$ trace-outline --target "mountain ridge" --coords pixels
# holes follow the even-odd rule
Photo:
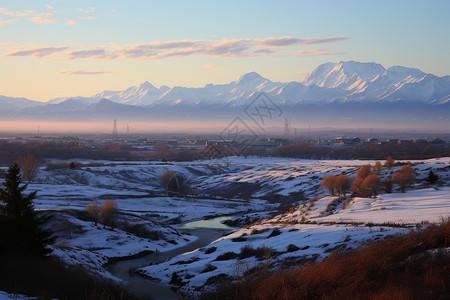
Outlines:
[[[416,68],[393,66],[387,69],[376,63],[363,63],[352,61],[341,62],[321,64],[301,81],[281,82],[274,82],[254,72],[244,74],[234,81],[223,84],[207,84],[202,87],[162,86],[156,87],[148,81],[118,91],[106,90],[89,97],[64,97],[53,99],[47,102],[38,102],[22,98],[15,98],[0,96],[0,115],[4,118],[29,119],[33,118],[66,120],[71,119],[102,119],[121,118],[131,120],[140,118],[144,120],[157,119],[161,120],[195,118],[226,119],[243,111],[263,91],[273,102],[288,114],[295,116],[311,110],[316,119],[320,120],[320,113],[326,111],[328,117],[355,119],[349,112],[365,114],[375,110],[380,117],[383,111],[392,110],[399,114],[405,111],[403,121],[408,122],[415,118],[422,121],[438,119],[444,122],[449,122],[450,86],[450,76],[439,77],[432,74],[428,74]],[[360,104],[354,107],[359,110],[351,109],[354,104]],[[430,108],[437,105],[442,109]],[[421,113],[428,117],[422,118]]]

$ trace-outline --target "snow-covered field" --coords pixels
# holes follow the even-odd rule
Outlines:
[[[343,206],[344,201],[329,209],[328,205],[336,199],[319,187],[324,176],[343,174],[353,176],[362,165],[376,163],[372,161],[343,160],[333,161],[302,160],[281,158],[248,158],[233,157],[219,160],[172,163],[150,162],[115,162],[101,161],[102,165],[91,164],[75,168],[47,169],[43,166],[37,177],[28,187],[28,191],[38,190],[35,208],[43,214],[53,215],[47,226],[55,231],[57,238],[53,253],[69,264],[81,264],[94,273],[113,278],[103,267],[112,258],[121,258],[145,252],[164,252],[184,246],[197,238],[187,234],[180,225],[214,216],[232,215],[241,229],[189,253],[176,256],[164,262],[141,268],[139,272],[167,284],[175,277],[176,285],[185,292],[198,290],[226,277],[233,277],[262,264],[285,267],[304,261],[321,259],[336,249],[357,247],[367,240],[383,238],[387,235],[404,232],[412,227],[438,221],[450,215],[450,158],[413,161],[416,179],[415,187],[402,194],[395,187],[392,194],[381,193],[375,198],[354,198]],[[117,222],[123,225],[112,228],[95,223],[86,216],[85,208],[95,199],[101,204],[108,199],[116,200],[119,211]],[[199,191],[197,195],[181,198],[165,196],[161,176],[167,170],[175,171],[188,179],[190,186]],[[139,237],[125,225],[142,224],[149,231],[156,234],[158,238]],[[440,177],[441,185],[428,186],[423,182],[430,169]],[[389,176],[397,167],[392,170],[383,169],[381,177]],[[320,198],[311,202],[315,196]]]

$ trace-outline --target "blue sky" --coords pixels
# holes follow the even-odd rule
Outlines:
[[[132,0],[78,1],[0,0],[0,95],[29,98],[42,101],[61,96],[88,96],[105,89],[119,90],[148,80],[156,86],[163,85],[202,86],[208,83],[228,83],[246,72],[255,71],[274,81],[287,81],[300,80],[318,65],[330,61],[350,60],[378,62],[385,66],[400,65],[419,68],[426,72],[441,76],[450,74],[450,17],[450,1],[223,1],[140,1]]]

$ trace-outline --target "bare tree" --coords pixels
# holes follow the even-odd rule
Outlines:
[[[338,175],[337,177],[336,175],[335,182],[336,192],[344,197],[350,186],[349,176],[345,175]]]
[[[98,201],[94,199],[86,208],[86,211],[90,213],[94,220],[96,226],[100,218],[100,210],[98,206]]]
[[[385,166],[389,169],[391,169],[395,164],[395,160],[391,157],[389,155],[386,159]]]
[[[29,182],[30,182],[35,178],[38,173],[39,169],[39,163],[37,159],[31,154],[27,154],[24,156],[20,156],[17,161],[18,164],[21,170],[23,178],[24,178]]]
[[[394,172],[394,173],[392,177],[392,181],[396,183],[400,188],[403,194],[405,192],[405,188],[412,185],[414,182],[414,172],[410,163],[406,165],[405,165],[400,169]]]
[[[371,174],[372,174],[372,166],[369,164],[362,166],[357,172],[356,176],[361,178],[364,179]]]
[[[358,195],[363,197],[367,197],[367,193],[363,186],[363,183],[366,177],[372,175],[372,166],[369,164],[365,165],[364,165],[357,171],[356,176],[351,186],[351,190]]]
[[[381,163],[378,161],[376,161],[375,166],[375,170],[377,175],[379,175],[381,171],[382,167]]]
[[[369,197],[371,196],[375,197],[377,194],[378,189],[380,185],[380,179],[378,176],[378,175],[373,174],[368,176],[363,180],[361,186],[364,191],[365,196]]]
[[[389,178],[385,178],[382,182],[382,184],[386,193],[391,193],[392,191],[392,187],[393,183],[391,179]]]
[[[362,185],[362,182],[365,180],[361,177],[356,177],[353,182],[350,189],[355,193],[358,194],[360,194]]]
[[[327,189],[328,189],[329,192],[331,196],[335,196],[336,180],[336,176],[332,175],[327,175],[329,176],[325,176],[321,183],[321,187]]]
[[[114,228],[116,221],[117,217],[116,215],[117,209],[117,205],[115,201],[113,200],[106,200],[103,204],[100,209],[100,212],[104,226],[106,227],[107,225],[113,228]]]

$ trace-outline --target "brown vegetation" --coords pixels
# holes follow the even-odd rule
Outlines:
[[[385,192],[387,193],[391,193],[392,191],[392,187],[393,183],[391,179],[389,178],[385,178],[381,183],[383,186]]]
[[[100,220],[100,210],[98,206],[98,201],[94,199],[86,208],[86,211],[89,212],[93,219],[95,223],[95,226]]]
[[[382,167],[381,163],[379,162],[381,161],[376,161],[375,166],[375,170],[377,175],[380,175]]]
[[[385,166],[389,169],[391,169],[395,164],[395,160],[391,159],[393,158],[389,156],[386,159]]]
[[[331,254],[321,262],[307,264],[306,266],[278,272],[271,276],[266,273],[257,274],[250,278],[236,279],[233,284],[228,282],[222,287],[217,288],[215,292],[204,294],[201,299],[314,299],[440,299],[447,299],[450,294],[450,254],[444,249],[450,246],[450,221],[448,220],[439,225],[431,225],[420,231],[414,231],[405,236],[401,235],[388,237],[384,240],[368,243],[365,247],[354,250],[340,250]]]
[[[396,171],[395,171],[392,177],[392,181],[396,183],[400,188],[403,194],[405,192],[405,188],[411,186],[414,182],[414,172],[410,163],[409,163],[405,165],[400,169]]]
[[[162,176],[162,182],[165,190],[168,196],[181,196],[186,195],[189,191],[190,187],[187,181],[182,175],[170,170],[167,170]]]
[[[347,175],[329,175],[325,177],[324,178],[322,182],[320,187],[325,188],[330,192],[330,195],[334,196],[337,194],[343,196],[345,196],[346,193],[350,187],[350,183],[349,178]]]
[[[21,142],[11,141],[0,141],[0,165],[9,165],[15,162],[19,156],[24,156],[27,154],[31,154],[39,160],[46,158],[70,159],[77,158],[98,160],[97,159],[113,160],[118,159],[131,159],[130,147],[125,147],[114,145],[95,148],[78,142],[58,142],[36,141]]]
[[[100,209],[101,219],[102,217],[102,222],[105,226],[109,226],[113,228],[115,227],[117,218],[116,211],[117,213],[117,205],[115,201],[113,200],[106,200],[103,204]]]
[[[450,156],[450,146],[445,144],[433,144],[426,142],[419,142],[404,143],[400,144],[396,143],[374,144],[370,144],[353,147],[347,147],[337,148],[301,143],[285,146],[281,146],[271,151],[269,155],[275,156],[296,158],[319,159],[383,159],[387,156],[391,156],[397,159],[423,159],[437,157],[443,157]]]
[[[327,175],[329,176],[325,176],[321,183],[321,188],[327,188],[331,196],[335,196],[335,190],[336,186],[335,177],[334,175]]]
[[[22,175],[28,182],[30,182],[35,178],[38,173],[39,169],[39,163],[35,156],[31,154],[27,154],[24,156],[19,156],[18,160],[17,161],[18,164],[21,169]]]
[[[361,187],[364,191],[364,195],[367,195],[367,197],[373,196],[374,198],[377,194],[377,192],[380,185],[380,178],[377,176],[379,175],[371,174],[373,175],[368,175],[363,181],[361,185]]]

